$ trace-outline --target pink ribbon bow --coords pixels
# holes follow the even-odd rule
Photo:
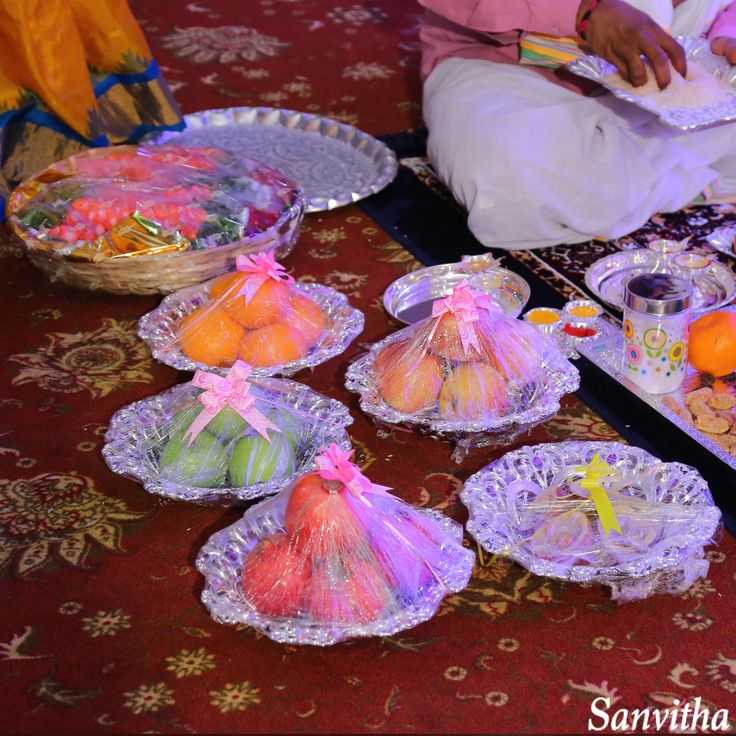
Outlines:
[[[361,472],[358,466],[350,461],[355,449],[347,451],[342,450],[337,444],[333,443],[315,458],[318,473],[324,480],[337,481],[346,487],[356,497],[366,493],[371,493],[377,495],[391,495],[386,493],[391,487],[374,484]]]
[[[452,314],[455,318],[457,324],[463,350],[467,356],[470,346],[481,352],[474,323],[482,319],[481,311],[485,311],[487,315],[498,314],[502,311],[493,301],[489,295],[480,292],[472,288],[467,280],[463,280],[452,292],[449,296],[435,301],[432,306],[432,317],[439,318],[444,314]],[[430,334],[429,339],[433,337],[439,323],[438,318]]]
[[[271,251],[264,253],[257,253],[250,256],[238,255],[236,259],[236,266],[237,270],[250,276],[235,296],[245,295],[245,305],[247,305],[264,282],[270,279],[277,281],[282,281],[289,284],[294,283],[294,278],[285,271],[284,267],[275,260]]]
[[[250,394],[251,385],[247,380],[252,370],[250,366],[239,359],[233,365],[226,376],[222,377],[199,370],[197,370],[192,380],[193,385],[205,389],[198,397],[203,409],[190,426],[185,435],[186,442],[190,445],[213,418],[228,405],[266,440],[270,442],[268,430],[281,431],[255,407],[256,398]]]

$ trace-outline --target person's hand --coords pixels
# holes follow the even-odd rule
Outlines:
[[[683,47],[647,15],[622,0],[602,0],[590,14],[584,34],[586,42],[593,52],[615,66],[621,75],[634,86],[641,86],[647,82],[647,66],[641,57],[642,53],[651,65],[660,89],[664,89],[671,81],[669,62],[684,77],[687,70],[686,57]],[[583,0],[578,11],[578,20],[587,12],[590,0]]]
[[[712,53],[725,57],[728,62],[732,65],[736,65],[736,38],[721,36],[712,40],[710,45]]]

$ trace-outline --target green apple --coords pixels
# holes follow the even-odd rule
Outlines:
[[[225,478],[228,462],[226,450],[219,441],[206,432],[201,432],[193,442],[189,445],[184,438],[184,430],[171,435],[160,456],[159,469],[162,476],[171,481],[204,488],[211,488],[221,486]]]
[[[268,414],[268,419],[280,430],[280,434],[290,442],[295,452],[299,449],[305,434],[311,428],[306,418],[287,410],[279,410],[273,409]]]
[[[226,444],[244,432],[249,425],[236,411],[229,406],[225,406],[205,427],[206,431]]]
[[[173,436],[179,434],[183,434],[189,427],[202,410],[202,405],[197,402],[177,412],[171,420],[167,428],[169,436]]]
[[[258,434],[249,434],[239,440],[235,445],[232,451],[229,467],[229,474],[233,486],[244,487],[292,475],[296,470],[296,458],[293,446],[289,440],[280,433],[270,432],[271,442]]]

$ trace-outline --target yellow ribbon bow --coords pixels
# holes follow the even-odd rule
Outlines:
[[[575,468],[575,472],[580,473],[584,476],[579,483],[581,487],[588,491],[595,505],[596,510],[603,527],[604,533],[607,537],[612,529],[622,533],[615,511],[606,491],[602,485],[603,479],[609,477],[615,473],[614,469],[596,454],[589,464]]]

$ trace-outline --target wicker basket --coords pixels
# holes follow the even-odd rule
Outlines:
[[[283,258],[293,250],[298,237],[305,206],[304,196],[295,188],[292,202],[271,227],[256,235],[240,241],[216,247],[193,251],[143,255],[127,258],[113,258],[96,262],[72,259],[49,250],[28,234],[14,213],[24,201],[23,183],[10,196],[7,209],[8,223],[20,240],[31,263],[49,276],[52,281],[82,289],[103,291],[118,294],[135,294],[142,295],[163,294],[206,281],[235,268],[235,262],[238,255],[274,250],[277,258]],[[43,170],[34,179],[43,177]]]

